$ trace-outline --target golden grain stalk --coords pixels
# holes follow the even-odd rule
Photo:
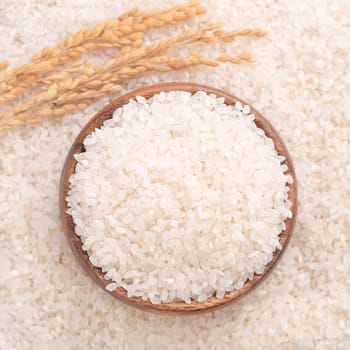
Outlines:
[[[186,21],[190,19],[194,16],[205,12],[204,8],[199,5],[199,0],[193,0],[158,11],[143,12],[137,8],[127,12],[117,18],[100,23],[92,29],[83,29],[73,34],[70,38],[63,40],[56,45],[50,48],[45,48],[39,52],[33,55],[31,62],[20,67],[14,69],[5,75],[0,82],[0,103],[8,102],[13,100],[24,91],[28,86],[39,85],[42,77],[53,72],[56,68],[81,57],[85,53],[98,50],[110,48],[118,48],[126,46],[139,47],[142,45],[142,40],[148,29],[177,24],[181,21]],[[6,69],[6,60],[3,64]]]
[[[193,52],[186,57],[172,57],[167,54],[168,50],[178,44],[184,45],[195,42],[210,43],[218,41],[229,42],[240,36],[261,37],[267,33],[259,29],[251,29],[237,30],[228,32],[220,30],[221,23],[210,23],[191,28],[178,35],[170,37],[150,45],[144,45],[142,41],[144,33],[151,28],[176,24],[180,21],[187,20],[198,14],[205,12],[204,8],[199,6],[199,1],[191,1],[160,11],[145,12],[135,9],[124,14],[116,19],[101,23],[92,29],[82,30],[51,48],[45,48],[33,56],[32,62],[17,68],[5,74],[0,83],[0,103],[8,102],[14,99],[29,87],[36,86],[43,86],[47,89],[37,93],[25,102],[0,115],[0,129],[7,129],[23,123],[38,123],[37,117],[61,116],[77,110],[82,110],[95,101],[109,95],[119,92],[122,88],[122,82],[127,79],[134,78],[145,72],[164,72],[182,69],[198,65],[216,66],[220,62],[227,62],[238,64],[245,62],[253,62],[254,58],[248,53],[244,52],[235,56],[226,52],[214,59],[210,59],[197,52]],[[82,55],[87,52],[104,49],[118,46],[121,50],[118,56],[101,65],[88,64],[82,59]],[[0,69],[6,69],[7,62],[0,64]]]

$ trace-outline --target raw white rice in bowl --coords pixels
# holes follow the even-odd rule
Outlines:
[[[237,102],[235,106],[226,105],[223,98],[203,92],[191,93],[182,91],[160,92],[147,100],[140,96],[114,111],[112,118],[84,139],[85,152],[75,155],[77,163],[74,174],[70,177],[70,189],[67,201],[75,226],[75,232],[80,238],[92,264],[102,269],[109,283],[106,288],[110,291],[123,286],[129,297],[136,296],[155,304],[177,301],[204,301],[213,295],[221,299],[226,292],[239,289],[256,274],[261,274],[272,258],[275,250],[280,248],[279,235],[285,228],[285,220],[292,217],[291,203],[288,199],[288,185],[293,179],[288,175],[284,157],[278,155],[273,142],[255,123],[249,107]]]

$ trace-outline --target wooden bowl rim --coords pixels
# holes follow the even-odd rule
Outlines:
[[[192,83],[175,82],[171,83],[163,83],[136,89],[113,100],[94,116],[81,131],[75,140],[66,158],[60,181],[60,216],[64,231],[74,255],[91,278],[108,293],[119,300],[131,306],[156,313],[173,315],[201,313],[219,308],[235,301],[249,293],[267,277],[280,259],[291,237],[295,224],[297,212],[297,185],[295,173],[292,161],[288,151],[281,138],[269,122],[256,110],[242,99],[219,89],[204,85]],[[148,300],[144,301],[141,297],[128,297],[126,291],[121,287],[109,293],[105,288],[111,281],[105,279],[101,269],[94,266],[90,261],[87,254],[82,248],[80,237],[75,234],[75,227],[71,215],[67,214],[68,204],[66,200],[69,189],[69,179],[75,170],[76,162],[74,155],[84,151],[83,142],[86,136],[101,126],[104,121],[111,118],[113,111],[137,96],[148,98],[162,91],[166,92],[173,91],[186,91],[192,93],[203,91],[225,98],[225,103],[231,105],[238,101],[251,107],[251,113],[255,115],[255,121],[258,127],[264,130],[267,136],[273,140],[278,153],[286,158],[285,163],[288,167],[287,173],[294,179],[293,183],[288,185],[289,189],[288,197],[292,204],[293,218],[285,220],[286,228],[280,235],[280,242],[283,249],[276,249],[270,262],[261,275],[255,274],[251,281],[246,281],[242,289],[226,292],[223,298],[219,299],[214,296],[203,302],[192,301],[191,305],[184,302],[176,302],[153,304]]]

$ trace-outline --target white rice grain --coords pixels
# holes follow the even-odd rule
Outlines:
[[[110,279],[119,286],[124,286],[129,296],[142,295],[153,303],[182,300],[189,304],[192,299],[201,301],[213,295],[222,298],[225,292],[240,288],[254,273],[262,273],[276,248],[280,248],[278,237],[285,219],[291,215],[286,172],[288,167],[282,163],[283,159],[277,154],[272,143],[251,119],[245,117],[251,110],[238,102],[233,106],[224,105],[223,100],[203,92],[194,93],[172,91],[158,94],[147,100],[139,96],[114,112],[113,118],[105,122],[103,126],[88,136],[84,152],[76,156],[78,162],[75,173],[70,180],[72,194],[67,198],[77,230],[81,237],[92,262],[103,270]],[[118,281],[113,275],[112,271],[118,271]]]
[[[190,81],[211,85],[243,97],[266,115],[277,129],[290,150],[299,182],[299,213],[296,227],[288,249],[269,279],[247,297],[221,310],[191,317],[169,317],[148,314],[123,305],[98,288],[76,263],[62,232],[58,212],[59,179],[64,160],[76,136],[89,119],[109,101],[103,100],[84,111],[60,118],[47,118],[39,125],[2,130],[0,141],[0,254],[0,349],[44,349],[175,349],[329,349],[350,350],[350,263],[349,259],[350,237],[350,196],[349,91],[350,83],[349,46],[350,1],[346,0],[327,1],[305,0],[283,1],[267,0],[261,1],[201,0],[208,11],[200,20],[224,22],[227,29],[261,27],[270,33],[263,39],[249,41],[237,39],[232,45],[220,43],[197,47],[206,55],[216,55],[225,50],[233,52],[250,51],[257,59],[257,63],[239,65],[221,64],[217,67],[195,67],[188,70],[149,75],[124,83],[124,92],[159,82],[176,81]],[[33,54],[44,47],[53,45],[84,27],[92,27],[100,21],[113,18],[135,6],[146,10],[162,9],[166,4],[178,4],[177,0],[160,1],[90,0],[1,0],[0,5],[0,38],[1,58],[11,61],[11,69],[30,61]],[[148,42],[174,34],[175,27],[162,27],[147,35]],[[304,70],[305,80],[302,84],[296,76],[299,70]],[[171,54],[184,55],[184,46],[179,46]],[[106,59],[116,58],[115,51],[104,55]],[[323,60],[323,69],[316,67],[315,60]],[[33,254],[34,261],[24,260],[25,254]],[[282,330],[282,320],[288,320],[287,331]],[[336,264],[342,264],[347,271],[338,271]],[[178,25],[181,31],[190,24]],[[56,223],[53,228],[46,218]],[[26,93],[23,101],[32,97]]]

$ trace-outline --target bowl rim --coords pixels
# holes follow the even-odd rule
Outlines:
[[[297,215],[297,181],[291,157],[283,141],[268,120],[248,103],[238,97],[219,89],[202,84],[178,82],[162,83],[140,88],[127,93],[113,100],[93,116],[80,132],[73,143],[68,153],[61,173],[59,197],[60,216],[64,233],[75,256],[89,276],[102,288],[108,293],[117,299],[131,306],[156,313],[172,315],[193,314],[209,311],[223,307],[237,300],[246,295],[258,286],[269,275],[280,259],[288,244],[292,235]],[[272,139],[278,154],[286,157],[284,162],[288,167],[287,174],[293,178],[293,184],[288,184],[289,188],[288,197],[292,204],[291,210],[293,215],[285,220],[286,228],[280,235],[279,240],[282,248],[274,251],[272,260],[267,264],[263,273],[259,275],[255,274],[251,281],[247,280],[241,289],[225,293],[224,297],[220,299],[213,296],[203,302],[192,301],[190,305],[182,301],[157,304],[153,304],[148,300],[144,300],[140,297],[128,297],[126,290],[120,287],[111,292],[104,289],[112,280],[105,280],[101,268],[95,267],[90,261],[87,253],[82,248],[81,238],[75,234],[75,226],[71,215],[67,213],[68,205],[66,199],[70,188],[69,181],[70,176],[74,173],[77,162],[74,155],[84,151],[83,141],[87,135],[91,133],[97,128],[101,127],[104,121],[111,118],[116,109],[138,96],[148,98],[162,91],[166,92],[175,91],[184,91],[192,93],[199,91],[225,98],[225,104],[232,105],[238,101],[245,105],[250,105],[251,113],[255,115],[255,122],[257,126],[265,131],[266,135]]]

